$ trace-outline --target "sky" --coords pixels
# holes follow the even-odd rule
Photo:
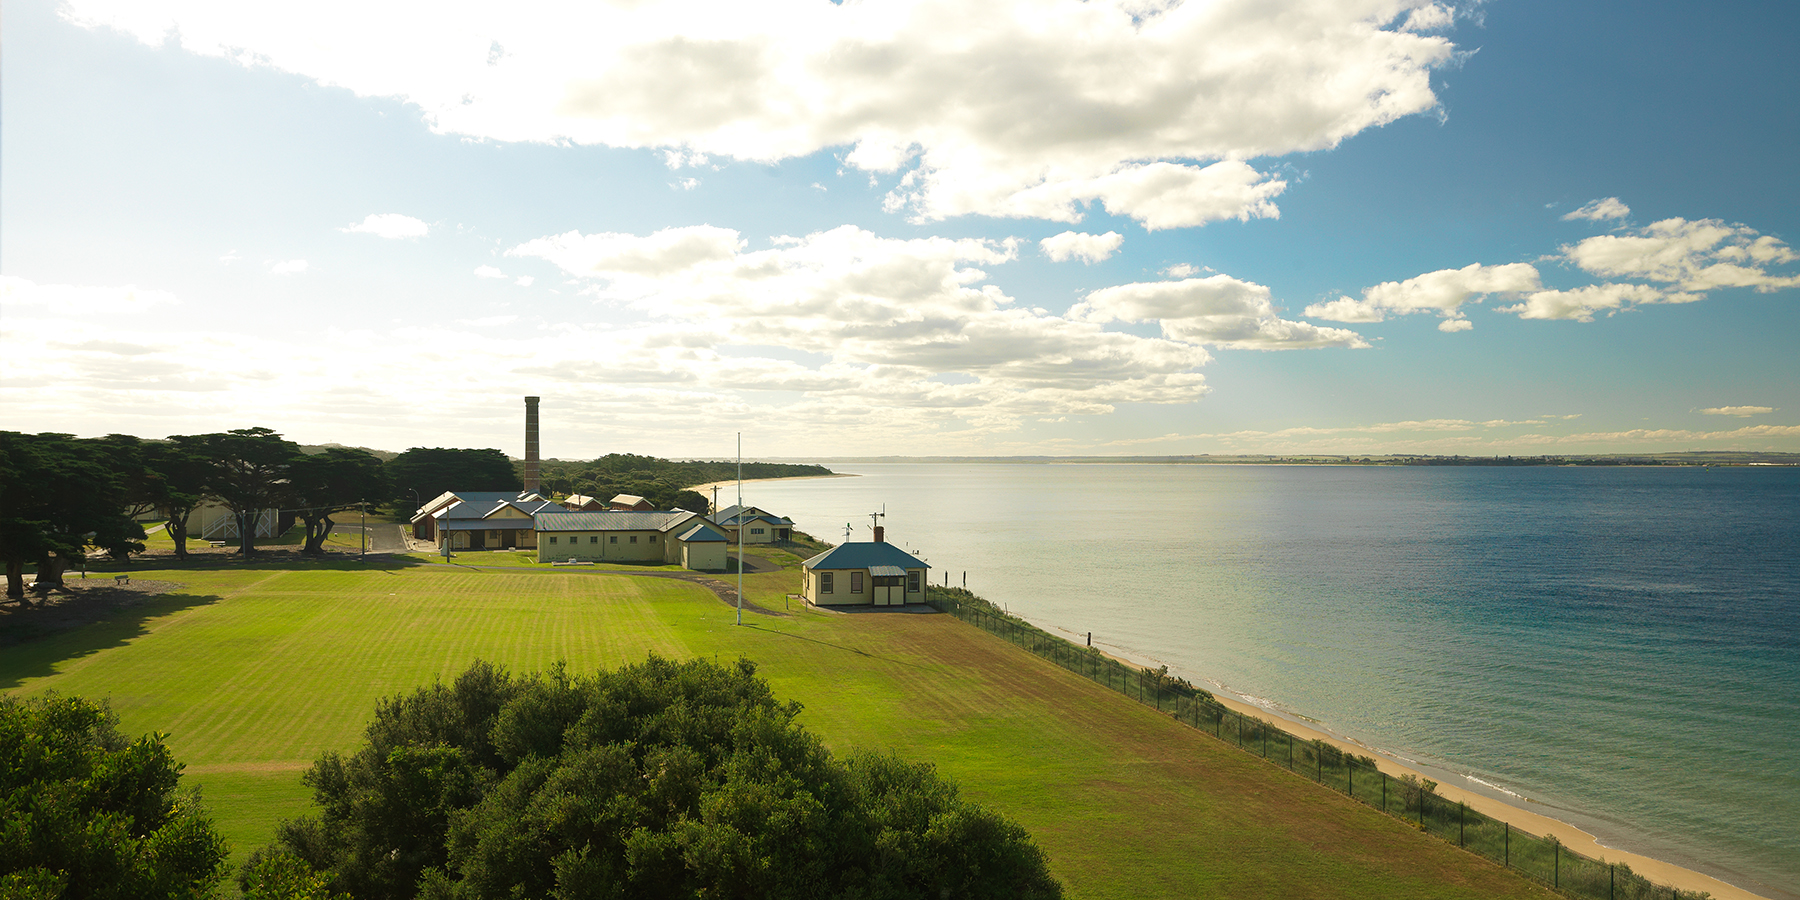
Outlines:
[[[587,460],[611,452],[730,458],[815,458],[852,455],[1553,454],[1800,449],[1800,53],[1800,4],[1381,0],[1100,0],[471,3],[8,0],[0,76],[0,415],[7,430],[160,437],[263,425],[301,443],[523,449],[523,395],[542,396],[544,457]]]

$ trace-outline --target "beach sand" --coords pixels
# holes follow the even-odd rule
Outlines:
[[[1440,784],[1435,794],[1450,801],[1466,803],[1469,808],[1537,836],[1553,835],[1572,851],[1607,862],[1627,864],[1636,873],[1660,885],[1673,886],[1686,891],[1706,891],[1719,900],[1769,900],[1761,896],[1708,875],[1670,863],[1602,845],[1594,836],[1572,825],[1509,802],[1447,784]],[[1375,748],[1345,739],[1235,696],[1223,688],[1211,691],[1224,707],[1243,715],[1268,722],[1305,740],[1322,740],[1354,755],[1375,757],[1379,770],[1391,776],[1413,775],[1421,779],[1429,777],[1423,771],[1387,757]],[[1096,644],[1095,649],[1119,662],[1136,667],[1162,665],[1138,658],[1116,648],[1111,651]],[[1045,628],[1080,645],[1081,637],[1059,628]]]

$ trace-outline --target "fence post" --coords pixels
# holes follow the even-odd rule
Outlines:
[[[1503,865],[1510,866],[1510,822],[1503,822],[1504,829],[1503,860]]]
[[[1559,840],[1552,843],[1553,853],[1553,887],[1560,889],[1560,853],[1561,845]]]
[[[1355,764],[1353,759],[1348,759],[1346,766],[1347,788],[1347,795],[1354,800],[1354,784],[1353,777]]]
[[[1616,877],[1616,864],[1609,864],[1609,889],[1608,900],[1614,900],[1615,895]]]

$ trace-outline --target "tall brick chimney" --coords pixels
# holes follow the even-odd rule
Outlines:
[[[536,396],[528,396],[524,398],[526,409],[525,432],[524,488],[526,492],[538,492],[540,477],[539,418],[538,406],[540,398]]]
[[[874,534],[873,538],[874,542],[881,543],[885,542],[884,526],[874,526],[873,530]]]

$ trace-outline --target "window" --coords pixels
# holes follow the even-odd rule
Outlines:
[[[860,571],[851,572],[851,593],[863,593],[863,577],[864,573]]]
[[[648,539],[649,543],[657,543],[658,536],[654,535],[650,535]]]
[[[598,536],[589,536],[589,544],[598,544]]]
[[[907,589],[907,593],[916,593],[920,592],[921,586],[921,573],[917,571],[908,572]]]
[[[634,544],[638,543],[638,535],[630,535],[630,543]]]
[[[763,528],[750,528],[750,533],[754,535],[758,535],[765,534],[767,531]]]
[[[618,539],[616,535],[611,535],[613,536],[609,536],[609,544],[618,544]]]
[[[558,542],[558,538],[556,536],[549,537],[549,544],[555,544]]]
[[[830,572],[821,572],[819,576],[820,594],[829,594],[834,592],[834,573]]]

